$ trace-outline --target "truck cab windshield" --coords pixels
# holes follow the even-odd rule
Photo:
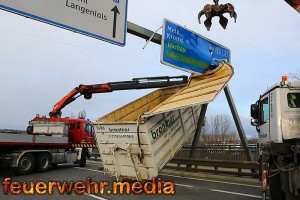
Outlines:
[[[288,93],[287,96],[288,106],[291,108],[300,108],[300,93]]]
[[[87,124],[84,124],[84,132],[87,132],[91,134],[92,132],[91,133],[92,128],[91,130],[91,125],[89,123],[85,123]]]

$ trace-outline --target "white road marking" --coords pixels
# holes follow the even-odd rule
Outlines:
[[[91,163],[86,163],[89,165],[99,166],[99,164]]]
[[[263,197],[261,196],[254,195],[239,193],[233,192],[220,190],[210,189],[210,191],[218,192],[230,194],[242,196],[250,197],[257,198],[261,199]]]
[[[174,183],[176,185],[190,188],[193,188],[194,186],[182,184]]]
[[[163,174],[159,174],[161,175],[180,178],[194,180],[196,180],[210,182],[218,183],[227,184],[236,185],[250,187],[261,188],[261,186],[250,185],[246,184],[235,183],[229,182],[218,181],[206,179],[202,179],[198,178],[186,177],[173,175]]]
[[[74,168],[84,170],[96,172],[101,173],[105,173],[103,171],[90,169],[78,167],[74,167]]]
[[[88,196],[101,200],[109,200],[107,199],[106,199],[102,197],[101,197],[91,194],[84,193],[84,195]]]

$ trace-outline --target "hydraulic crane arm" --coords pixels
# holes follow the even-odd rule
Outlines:
[[[159,88],[183,84],[186,84],[188,80],[188,76],[175,76],[171,77],[167,76],[161,76],[159,77],[153,77],[135,78],[130,81],[111,82],[103,84],[84,85],[80,85],[75,88],[54,105],[53,109],[49,114],[50,117],[59,117],[61,114],[61,110],[67,105],[75,101],[79,96],[83,95],[85,99],[91,99],[93,94],[97,93],[101,93],[112,92],[118,90],[144,89],[155,88]]]
[[[300,0],[284,0],[297,11],[300,13]]]

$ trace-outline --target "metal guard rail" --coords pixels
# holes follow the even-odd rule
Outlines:
[[[227,174],[241,176],[251,176],[255,178],[259,177],[258,176],[258,166],[257,162],[247,161],[232,161],[210,160],[200,159],[180,158],[174,158],[168,163],[177,164],[177,167],[168,165],[164,168],[170,169],[181,170],[199,172],[208,172],[216,174]],[[218,170],[220,169],[218,168],[224,168],[239,169],[236,171]],[[214,167],[214,169],[202,169],[197,167],[199,166],[210,167]],[[243,169],[246,169],[250,172],[244,172]],[[185,165],[184,167],[180,165]]]

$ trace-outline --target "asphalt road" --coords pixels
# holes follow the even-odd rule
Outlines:
[[[168,199],[175,200],[187,199],[191,200],[195,199],[208,200],[220,199],[229,200],[246,200],[261,199],[261,187],[257,184],[240,183],[229,181],[221,181],[199,178],[190,178],[178,176],[174,176],[165,174],[160,175],[161,180],[156,182],[156,194],[136,194],[131,191],[131,194],[120,194],[119,189],[117,194],[107,194],[112,191],[112,185],[115,179],[106,175],[101,171],[99,171],[96,163],[88,163],[85,168],[81,168],[75,165],[60,165],[45,173],[34,173],[30,175],[22,176],[8,177],[0,176],[1,180],[0,189],[0,200],[12,200],[16,199],[29,200],[35,199],[36,200],[55,199],[60,200],[98,200],[114,200],[126,200],[143,199],[147,200],[158,199],[164,200]],[[61,195],[57,186],[53,186],[53,193],[49,195],[49,182],[60,182],[61,184],[64,182],[71,184],[72,180],[74,183],[79,182],[83,182],[86,187],[84,190],[79,188],[83,185],[78,184],[77,190],[70,190],[70,194],[65,193]],[[89,177],[92,182],[108,182],[109,186],[104,187],[104,194],[100,194],[99,190],[97,195],[95,193],[96,187],[90,183],[92,189],[89,195],[87,191],[88,179]],[[36,190],[34,190],[34,194],[24,194],[24,188],[19,189],[19,183],[22,188],[24,182],[27,184],[25,189],[30,192],[31,182],[33,182],[34,188],[39,184],[39,192],[46,192],[46,194],[38,194]],[[163,185],[169,182],[174,182],[174,194],[163,194],[165,188],[167,193],[172,191],[171,185]],[[9,181],[8,190],[6,190],[3,183],[6,178],[12,178]],[[157,194],[159,190],[159,183],[161,187],[162,194]],[[11,188],[15,192],[22,192],[19,194],[12,194]],[[151,191],[152,185],[149,184],[148,190]],[[47,184],[45,189],[45,185],[39,182],[43,182]],[[79,193],[86,192],[82,194],[77,194],[76,191]],[[140,191],[137,187],[135,191]],[[98,184],[98,189],[101,187]],[[14,184],[11,183],[18,182]]]

